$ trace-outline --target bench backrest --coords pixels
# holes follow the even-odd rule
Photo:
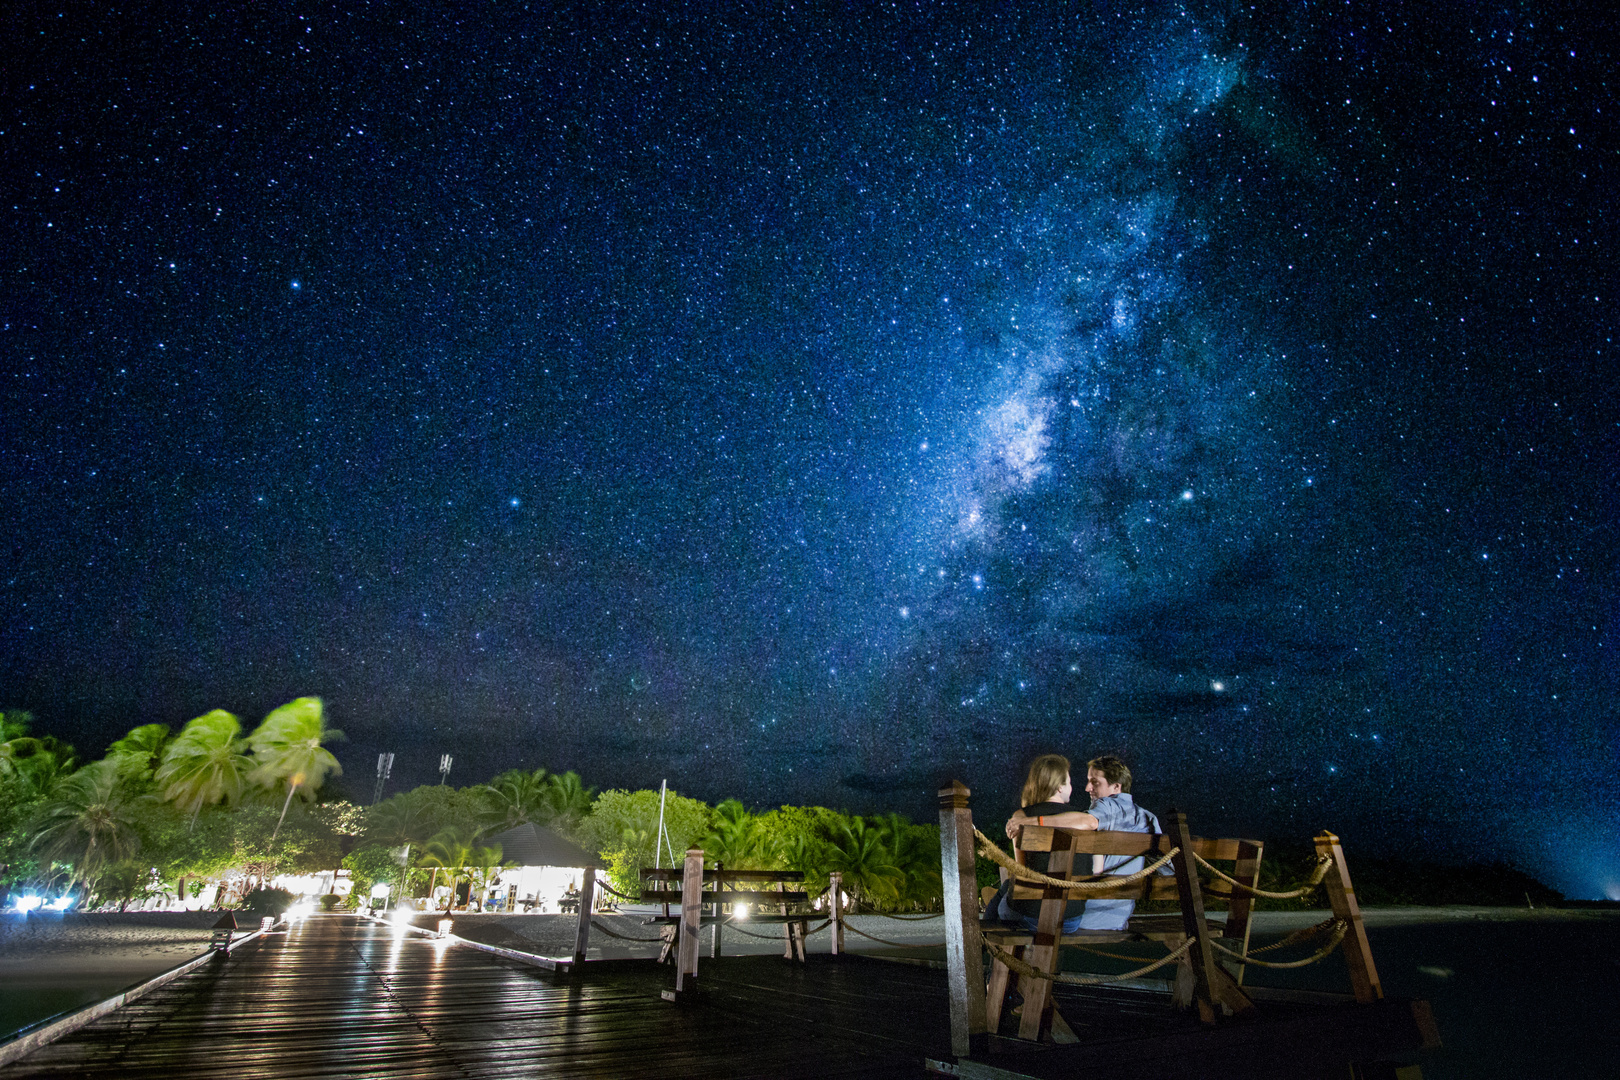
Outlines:
[[[1020,864],[1030,852],[1048,853],[1049,873],[1074,878],[1090,876],[1090,867],[1076,857],[1089,855],[1143,857],[1146,865],[1159,860],[1175,846],[1166,834],[1062,829],[1040,826],[1024,826],[1014,852]],[[1257,886],[1263,851],[1263,841],[1232,838],[1193,838],[1191,842],[1192,852],[1212,863],[1229,862],[1234,865],[1221,868],[1246,886]],[[1169,864],[1158,873],[1140,882],[1074,895],[1086,898],[1120,898],[1136,900],[1180,900],[1179,887]],[[1226,900],[1229,914],[1222,936],[1246,938],[1254,897],[1219,880],[1201,883],[1204,898]],[[1042,886],[1016,883],[1011,893],[1013,900],[1040,900],[1048,894]],[[1129,876],[1116,871],[1112,876]]]
[[[802,884],[805,874],[800,871],[733,870],[716,869],[703,871],[704,902],[773,904],[809,902],[809,894],[801,890],[787,890],[786,885]],[[642,900],[651,903],[679,904],[682,900],[683,868],[644,868],[640,871]]]

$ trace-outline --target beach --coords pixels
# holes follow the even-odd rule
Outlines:
[[[35,911],[29,914],[0,914],[0,1037],[45,1018],[98,1001],[206,951],[212,927],[222,912],[61,913]],[[243,926],[257,921],[245,916]]]

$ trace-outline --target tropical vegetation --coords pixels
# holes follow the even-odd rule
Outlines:
[[[599,856],[616,891],[635,896],[641,866],[677,863],[692,846],[702,848],[709,863],[736,869],[799,869],[812,890],[822,890],[836,871],[856,903],[879,910],[937,909],[941,896],[938,829],[897,816],[861,817],[822,807],[751,808],[735,798],[714,805],[661,789],[595,791],[576,772],[515,768],[467,788],[427,784],[362,807],[345,800],[330,782],[342,769],[328,746],[343,735],[329,726],[321,698],[301,697],[273,710],[250,731],[228,710],[210,710],[172,731],[166,724],[141,724],[113,743],[101,759],[83,764],[74,748],[36,729],[33,716],[17,711],[0,712],[0,887],[14,894],[71,895],[77,905],[122,907],[132,904],[237,906],[275,896],[280,874],[324,874],[330,883],[346,870],[355,903],[383,884],[391,896],[446,896],[480,902],[512,863],[494,836],[527,823],[549,828]]]

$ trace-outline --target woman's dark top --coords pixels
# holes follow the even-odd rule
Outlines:
[[[1044,802],[1024,807],[1022,812],[1030,818],[1064,813],[1076,810],[1075,806],[1069,803]],[[1009,904],[1015,911],[1033,918],[1038,917],[1041,901],[1036,899],[1024,900],[1009,900]],[[1030,852],[1025,855],[1026,864],[1030,869],[1044,873],[1048,871],[1049,852]],[[1086,907],[1084,899],[1071,900],[1066,904],[1064,916],[1067,920],[1081,915]],[[1080,869],[1082,873],[1090,873],[1089,861]],[[1088,857],[1076,856],[1077,861]]]

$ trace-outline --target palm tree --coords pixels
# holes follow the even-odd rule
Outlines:
[[[409,879],[410,849],[412,845],[422,846],[437,830],[435,817],[430,806],[413,791],[399,793],[365,810],[365,831],[368,842],[402,848],[400,889],[402,897]]]
[[[548,789],[545,802],[551,815],[550,823],[568,832],[573,832],[591,811],[595,789],[584,787],[577,773],[570,771],[564,774],[553,774],[548,777]]]
[[[115,762],[115,767],[121,776],[138,784],[151,783],[170,742],[168,726],[161,724],[147,724],[135,728],[110,746],[106,758]]]
[[[73,774],[60,782],[53,796],[41,807],[31,840],[33,848],[48,859],[68,862],[72,867],[70,883],[91,883],[106,867],[132,856],[141,845],[136,828],[143,800],[130,796],[120,783],[113,762],[100,761]]]
[[[432,867],[434,871],[429,888],[430,896],[435,885],[438,871],[442,868],[449,873],[451,893],[446,911],[453,907],[455,898],[455,887],[462,875],[462,871],[474,862],[473,853],[474,834],[453,827],[443,830],[428,841],[420,861],[421,865]]]
[[[756,869],[769,860],[763,829],[757,819],[737,799],[727,799],[716,807],[710,830],[699,842],[707,857],[732,869]]]
[[[154,775],[162,797],[190,816],[193,822],[203,806],[221,803],[233,804],[241,798],[251,762],[243,752],[245,742],[238,737],[242,726],[235,716],[223,710],[216,709],[187,723],[179,735],[170,742]]]
[[[548,794],[550,790],[549,775],[543,767],[530,772],[514,769],[495,777],[491,782],[476,789],[481,801],[479,820],[487,832],[499,832],[532,821],[542,823],[550,819],[551,812]]]
[[[841,872],[844,886],[857,896],[876,901],[897,898],[905,876],[894,863],[892,853],[884,842],[883,829],[869,826],[864,819],[857,817],[837,823],[827,857],[828,870]]]
[[[72,774],[76,765],[76,754],[72,747],[50,736],[40,738],[18,736],[0,743],[0,776],[11,781],[21,801],[30,801],[48,795],[63,778]]]
[[[894,864],[902,873],[898,899],[930,908],[943,895],[938,832],[926,826],[915,825],[904,815],[892,812],[873,819],[884,835],[884,842],[892,857]]]
[[[342,732],[325,727],[322,700],[316,697],[303,697],[273,710],[247,739],[257,763],[248,779],[270,790],[285,782],[287,794],[271,840],[278,835],[293,796],[302,789],[311,798],[329,775],[340,775],[342,771],[337,759],[321,744],[343,738]]]
[[[480,893],[480,907],[484,906],[488,891],[501,870],[518,865],[514,860],[505,859],[501,844],[473,847],[467,855],[468,877]]]

